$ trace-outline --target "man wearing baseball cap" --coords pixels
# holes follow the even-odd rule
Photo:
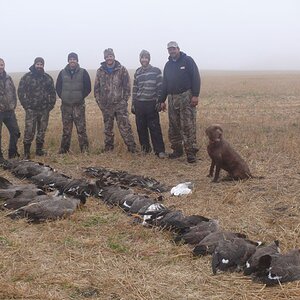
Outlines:
[[[24,142],[24,159],[30,159],[30,149],[36,132],[36,155],[41,156],[46,154],[43,149],[45,135],[48,125],[50,111],[54,108],[56,101],[56,94],[52,77],[44,71],[44,59],[41,57],[37,57],[34,61],[33,65],[29,68],[30,72],[26,73],[21,79],[19,84],[18,91],[19,100],[25,111],[25,128],[23,144]]]
[[[130,78],[127,69],[121,65],[119,61],[115,60],[115,55],[112,48],[108,48],[104,50],[104,60],[101,64],[100,68],[97,71],[94,88],[94,93],[96,101],[103,115],[105,140],[104,151],[112,151],[114,148],[114,134],[113,130],[114,126],[114,120],[116,120],[119,130],[125,144],[126,144],[128,151],[132,153],[136,152],[136,146],[128,114],[128,100],[130,96]]]
[[[139,55],[141,67],[137,69],[134,75],[132,98],[132,111],[135,115],[137,130],[142,151],[145,153],[150,153],[152,149],[150,144],[149,133],[150,133],[151,140],[154,152],[159,158],[166,158],[165,147],[163,139],[159,116],[159,111],[157,110],[158,98],[161,92],[162,84],[162,74],[160,69],[151,65],[150,62],[150,53],[146,50],[142,50]]]
[[[87,71],[79,66],[77,53],[72,52],[68,54],[68,63],[64,69],[59,73],[56,84],[56,91],[62,102],[61,107],[63,130],[59,154],[63,154],[69,152],[70,148],[73,123],[75,124],[77,131],[79,144],[81,152],[87,152],[89,147],[88,139],[86,129],[85,103],[85,99],[91,91],[91,82],[90,77]]]
[[[167,108],[165,102],[168,95],[169,136],[169,140],[173,151],[169,156],[170,159],[174,159],[182,156],[185,150],[188,163],[195,163],[198,150],[196,143],[196,107],[198,104],[198,99],[201,85],[200,76],[197,65],[192,58],[181,51],[176,41],[172,41],[167,44],[169,59],[164,68],[163,75],[163,82],[162,93],[159,99],[163,111]]]

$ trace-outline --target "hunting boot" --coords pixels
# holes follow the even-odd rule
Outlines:
[[[24,159],[30,159],[30,153],[31,143],[24,143]]]
[[[8,156],[9,159],[17,158],[21,156],[20,155],[17,150],[15,151],[9,151]]]
[[[177,147],[179,148],[175,148],[172,153],[169,154],[169,159],[175,159],[181,157],[183,154],[183,148],[181,147]]]
[[[38,156],[42,156],[46,155],[46,153],[43,149],[43,143],[37,143],[36,146],[36,155]]]
[[[4,162],[5,160],[3,156],[2,152],[0,152],[0,163]]]

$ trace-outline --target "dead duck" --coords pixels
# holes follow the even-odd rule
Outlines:
[[[180,242],[193,245],[199,244],[206,236],[213,232],[215,232],[220,229],[219,228],[219,224],[217,220],[213,220],[213,219],[210,220],[206,218],[207,219],[199,223],[195,226],[189,228],[186,232],[178,234],[175,238],[174,240],[176,243]]]
[[[252,274],[253,281],[263,283],[268,286],[272,286],[280,283],[289,282],[293,281],[300,280],[300,249],[294,249],[285,254],[280,254],[278,253],[270,255],[268,254],[263,256],[259,258],[258,264],[256,272]]]
[[[255,252],[249,259],[246,263],[246,266],[244,270],[244,275],[250,275],[258,271],[258,268],[259,260],[262,256],[267,255],[271,255],[275,254],[280,253],[279,244],[279,242],[280,241],[276,240],[271,243],[267,245],[264,245],[258,246]]]
[[[36,223],[43,222],[47,220],[56,220],[62,218],[67,217],[74,213],[77,207],[82,203],[80,199],[63,195],[55,196],[51,199],[35,203],[32,203],[22,207],[6,215],[12,219],[27,218],[31,222]]]
[[[218,270],[223,271],[239,271],[243,270],[245,266],[247,261],[255,252],[258,244],[254,242],[244,239],[240,238],[236,238],[231,240],[220,240],[212,256],[212,268],[213,274],[216,274]]]
[[[193,250],[193,254],[196,256],[203,256],[209,254],[213,254],[214,251],[220,241],[225,240],[230,240],[234,239],[238,237],[242,238],[246,238],[246,235],[239,233],[235,233],[227,231],[218,231],[211,233],[204,238],[203,239],[199,244],[197,244]]]

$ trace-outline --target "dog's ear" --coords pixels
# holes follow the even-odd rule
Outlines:
[[[215,129],[216,132],[219,136],[220,138],[222,136],[223,132],[222,128],[220,126],[216,126]]]

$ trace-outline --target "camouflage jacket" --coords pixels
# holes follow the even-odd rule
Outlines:
[[[56,102],[56,94],[53,80],[51,76],[46,73],[38,74],[35,69],[34,65],[29,68],[30,72],[27,73],[21,78],[18,89],[18,96],[21,103],[24,109],[41,110],[52,110]]]
[[[131,91],[130,82],[130,77],[127,69],[123,66],[117,61],[115,61],[115,65],[112,71],[113,72],[109,72],[105,62],[102,62],[100,67],[97,71],[94,88],[94,94],[97,102],[100,107],[107,106],[114,104],[119,103],[123,101],[127,103],[130,96],[130,89]]]
[[[5,72],[0,76],[0,112],[8,111],[13,110],[16,108],[17,101],[16,90],[13,82],[11,77]]]

